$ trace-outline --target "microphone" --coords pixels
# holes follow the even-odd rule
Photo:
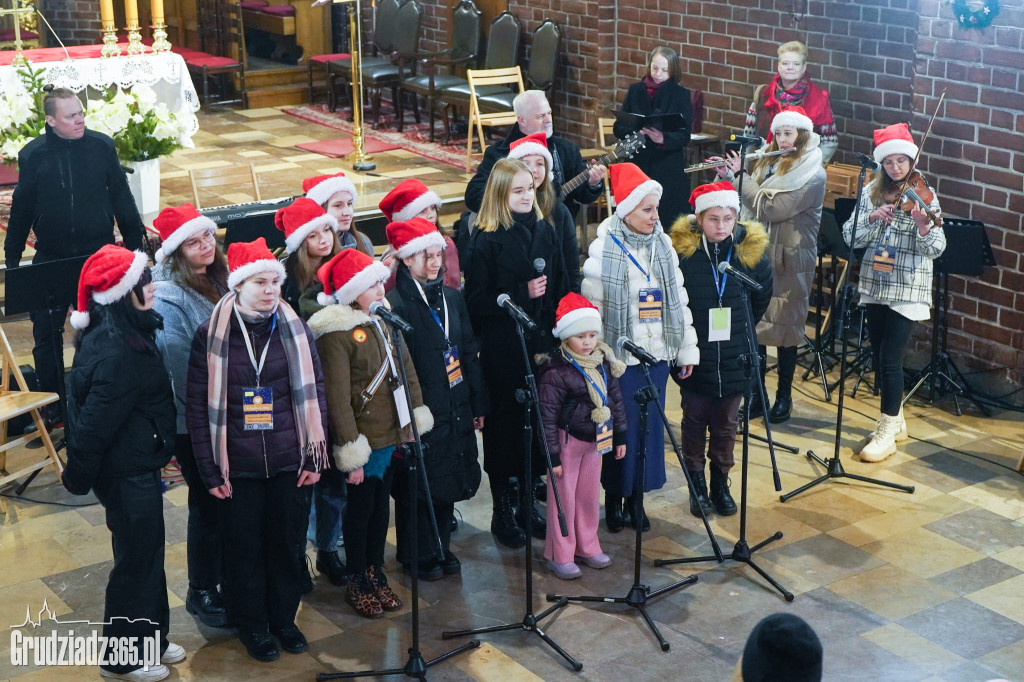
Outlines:
[[[617,350],[621,353],[624,349],[626,351],[643,364],[652,365],[657,364],[657,359],[652,356],[647,350],[635,343],[625,336],[620,336],[616,343]]]
[[[406,334],[411,333],[413,329],[412,325],[390,310],[381,301],[374,301],[369,308],[369,312],[382,318],[389,324],[395,328]]]
[[[538,275],[542,275],[546,265],[545,259],[538,257],[533,261],[533,265]]]
[[[734,135],[730,135],[730,140],[732,141],[739,142],[745,145],[750,145],[763,146],[764,142],[762,138],[758,136]]]
[[[500,294],[497,299],[497,304],[508,312],[511,317],[526,331],[534,333],[537,329],[537,325],[520,307],[513,302],[508,294]]]
[[[878,172],[879,168],[879,164],[870,156],[859,152],[854,153],[858,159],[861,166],[864,167],[873,172]]]
[[[63,50],[65,54],[65,61],[71,61],[70,55],[66,47],[41,11],[36,8],[35,12],[43,21]],[[16,17],[14,21],[18,21]]]
[[[719,262],[717,269],[720,274],[727,274],[735,277],[745,286],[755,291],[759,292],[763,290],[763,286],[747,275],[730,265],[727,261]]]

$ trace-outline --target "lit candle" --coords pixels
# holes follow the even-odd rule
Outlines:
[[[125,19],[128,27],[138,27],[138,13],[137,0],[125,0]]]
[[[151,0],[151,11],[153,24],[155,25],[164,24],[164,11],[163,0]]]
[[[113,0],[100,0],[101,20],[103,30],[113,29],[114,23]]]

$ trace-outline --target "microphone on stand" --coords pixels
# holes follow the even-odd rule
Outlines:
[[[536,332],[537,326],[535,322],[517,305],[513,302],[508,294],[502,294],[497,297],[497,304],[508,312],[511,317],[526,331],[531,332]]]
[[[763,286],[747,275],[730,265],[726,260],[718,264],[717,269],[720,274],[727,274],[735,277],[745,286],[755,291],[759,292],[763,290]]]
[[[35,12],[43,21],[65,53],[65,61],[70,61],[72,60],[66,47],[45,17],[37,8]]]
[[[410,334],[413,330],[413,326],[407,322],[402,318],[387,308],[384,304],[379,301],[374,301],[369,308],[369,312],[380,317],[392,326],[398,329],[405,334]]]
[[[871,156],[858,152],[854,153],[858,159],[861,166],[864,167],[873,172],[878,172],[880,166]]]
[[[764,140],[758,136],[734,135],[730,135],[730,141],[739,142],[746,145],[750,145],[763,146]]]
[[[642,363],[649,365],[657,364],[658,360],[651,355],[647,350],[635,343],[625,336],[620,336],[616,343],[617,350],[621,353],[624,350]]]

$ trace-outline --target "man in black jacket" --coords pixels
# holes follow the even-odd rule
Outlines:
[[[575,218],[580,205],[594,202],[604,191],[603,183],[607,170],[604,166],[594,163],[588,166],[582,157],[579,146],[561,137],[553,136],[551,108],[542,90],[528,90],[517,95],[512,104],[518,121],[503,141],[487,148],[474,176],[468,184],[465,195],[465,204],[470,211],[479,212],[487,182],[493,165],[500,159],[507,157],[512,141],[541,131],[548,135],[548,146],[553,158],[554,190],[560,197],[562,184],[585,171],[589,174],[587,181],[562,200]]]
[[[142,247],[143,225],[115,151],[113,140],[104,134],[86,130],[82,103],[72,91],[58,87],[43,100],[47,132],[26,145],[19,154],[19,181],[14,193],[5,243],[6,268],[19,267],[30,229],[35,235],[35,263],[91,255],[104,245],[114,242],[113,226],[115,217],[126,247],[134,251]],[[67,308],[53,310],[43,309],[32,312],[34,345],[33,352],[40,391],[57,391],[59,383],[55,346],[59,343],[57,331]]]

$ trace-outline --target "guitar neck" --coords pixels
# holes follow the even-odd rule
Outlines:
[[[561,191],[561,196],[563,199],[570,193],[579,187],[587,180],[589,173],[589,169],[583,171],[569,180],[562,184]],[[597,157],[596,162],[602,165],[607,166],[619,157],[617,151],[616,151]]]

